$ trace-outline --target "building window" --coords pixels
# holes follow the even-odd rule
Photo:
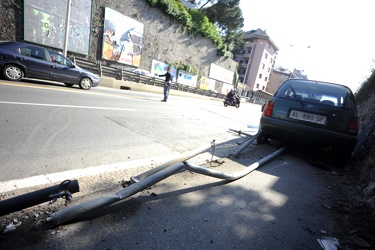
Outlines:
[[[260,80],[262,78],[262,74],[260,72],[259,76]]]
[[[265,59],[269,58],[268,57],[268,54],[266,52],[265,54]]]
[[[242,64],[243,62],[243,60],[238,61]]]
[[[256,88],[259,89],[259,84],[256,84]]]
[[[263,62],[262,64],[262,69],[266,68],[265,67],[265,64]]]
[[[265,81],[269,80],[267,79],[269,78],[265,77]]]
[[[270,72],[270,68],[268,68],[268,72]]]
[[[263,85],[262,89],[264,92],[265,87]]]
[[[245,63],[248,64],[248,60],[246,60]]]

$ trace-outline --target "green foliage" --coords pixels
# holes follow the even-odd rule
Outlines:
[[[155,7],[158,2],[160,1],[158,0],[147,0],[147,1],[151,6]]]
[[[146,0],[151,6],[156,7],[160,9],[167,14],[171,16],[171,18],[177,21],[182,24],[189,34],[193,35],[197,35],[199,34],[213,41],[213,42],[217,47],[219,56],[223,56],[228,58],[232,56],[232,53],[227,49],[233,47],[226,45],[219,31],[215,25],[210,21],[206,15],[201,13],[197,10],[189,10],[177,0]]]
[[[209,18],[209,20],[217,26],[224,42],[226,46],[225,50],[232,51],[243,43],[242,36],[242,29],[244,25],[244,19],[242,15],[242,12],[239,6],[240,0],[221,0],[201,11]]]
[[[360,103],[361,102],[369,98],[374,94],[375,84],[375,69],[372,69],[372,72],[369,78],[364,82],[362,84],[358,91],[355,94],[356,102]]]
[[[233,0],[229,2],[220,1],[213,5],[201,11],[209,18],[209,20],[217,25],[220,31],[220,32],[227,33],[228,31],[233,32],[241,29],[243,26],[244,19],[242,15],[242,12],[239,6],[240,0]]]
[[[198,69],[197,69],[191,65],[189,64],[179,63],[178,65],[178,69],[181,70],[186,71],[184,72],[190,73],[194,75],[198,75]]]
[[[176,63],[172,62],[170,62],[169,61],[165,63],[169,65],[169,66],[178,70],[182,70],[188,73],[190,73],[196,75],[198,74],[198,69],[189,64],[187,64],[180,62]]]

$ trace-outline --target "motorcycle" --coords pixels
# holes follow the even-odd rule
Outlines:
[[[240,104],[240,98],[236,96],[235,96],[230,100],[227,96],[223,102],[225,107],[229,106],[227,105],[232,106],[236,106],[234,107],[239,108]]]

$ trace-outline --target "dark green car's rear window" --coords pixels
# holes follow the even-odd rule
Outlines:
[[[308,103],[318,103],[322,105],[355,109],[354,97],[350,89],[344,86],[330,83],[321,82],[306,80],[299,80],[287,80],[278,90],[275,94],[275,97],[286,98],[290,98],[298,101],[302,101]]]

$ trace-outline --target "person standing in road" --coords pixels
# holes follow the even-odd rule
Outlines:
[[[161,75],[155,74],[156,76],[161,77],[165,76],[164,95],[164,99],[160,101],[167,102],[172,81],[173,81],[173,75],[171,73],[171,67],[168,66],[166,70],[168,71],[165,74]]]

